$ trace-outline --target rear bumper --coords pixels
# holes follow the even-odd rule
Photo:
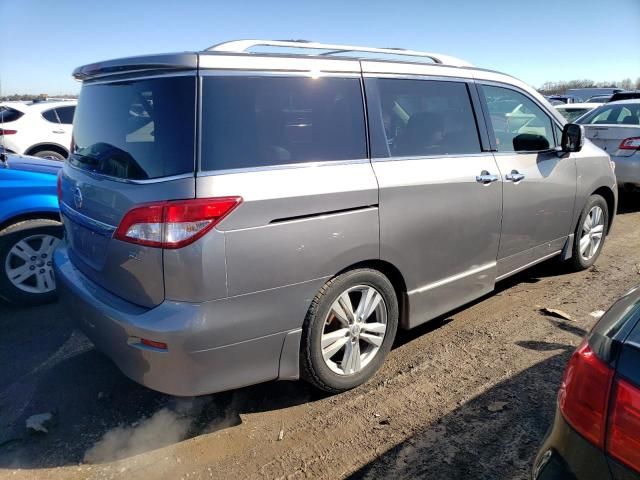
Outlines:
[[[535,458],[532,468],[532,480],[608,480],[629,479],[640,480],[640,476],[610,458],[606,454],[575,431],[566,421],[558,409],[556,412],[554,423]]]
[[[636,152],[630,157],[614,156],[610,157],[615,164],[615,171],[617,182],[620,185],[631,184],[636,186],[640,186],[640,152]]]
[[[293,313],[288,317],[291,328],[282,330],[282,316],[269,329],[269,319],[287,306],[273,302],[277,307],[262,309],[266,317],[260,317],[256,312],[255,303],[260,304],[264,301],[260,294],[203,303],[194,303],[166,301],[151,309],[146,309],[130,303],[108,292],[85,277],[71,262],[64,246],[55,251],[54,266],[60,297],[79,329],[85,333],[98,349],[110,357],[123,373],[135,381],[155,390],[178,396],[193,396],[231,389],[279,378],[296,378],[300,332],[304,314],[296,319]],[[140,345],[139,338],[167,343],[167,351]],[[288,291],[279,295],[286,301]],[[302,309],[289,305],[297,313]]]

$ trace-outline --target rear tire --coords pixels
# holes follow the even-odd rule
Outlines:
[[[66,157],[60,153],[56,151],[50,150],[44,150],[33,153],[33,156],[41,158],[53,159],[54,160],[64,161]]]
[[[339,393],[361,385],[371,378],[381,366],[392,346],[397,329],[399,313],[398,300],[392,284],[382,273],[372,269],[362,268],[344,273],[327,282],[313,299],[303,325],[300,357],[301,377],[319,389],[331,393]]]
[[[574,242],[572,255],[568,262],[573,271],[578,271],[586,269],[593,265],[601,253],[608,230],[609,220],[609,214],[607,202],[602,196],[595,194],[589,197],[581,214],[574,235]]]
[[[33,219],[16,223],[0,231],[0,298],[15,304],[24,305],[36,305],[54,301],[57,297],[52,267],[52,254],[55,247],[64,234],[60,222],[48,219]]]

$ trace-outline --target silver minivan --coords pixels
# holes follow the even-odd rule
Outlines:
[[[410,329],[493,290],[497,281],[554,256],[576,269],[588,268],[598,257],[616,210],[617,188],[609,156],[583,137],[582,126],[568,124],[535,90],[510,76],[474,67],[460,59],[433,53],[288,41],[247,41],[227,42],[200,52],[134,57],[82,66],[73,73],[83,84],[74,122],[72,152],[59,176],[59,195],[66,240],[55,253],[55,269],[62,298],[85,334],[131,378],[151,388],[176,395],[199,395],[276,379],[303,379],[328,392],[339,392],[362,384],[376,372],[389,352],[398,328]]]

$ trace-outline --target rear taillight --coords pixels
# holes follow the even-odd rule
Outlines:
[[[12,135],[17,133],[17,130],[4,129],[0,129],[0,136],[7,135]]]
[[[153,247],[174,249],[183,247],[197,240],[210,230],[234,209],[242,201],[242,197],[221,197],[217,198],[170,201],[142,205],[134,208],[127,212],[120,223],[113,237],[122,241]]]
[[[610,455],[640,473],[640,389],[620,378],[616,382],[612,399],[607,436],[607,450]]]
[[[640,150],[640,137],[631,137],[623,140],[622,141],[619,146],[619,149],[626,150]]]
[[[604,442],[607,414],[607,405],[614,372],[610,367],[599,359],[591,349],[586,340],[573,354],[565,371],[559,394],[559,407],[564,417],[573,428],[591,442],[601,448],[605,447]]]

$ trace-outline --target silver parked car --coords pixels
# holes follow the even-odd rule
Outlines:
[[[305,379],[325,391],[339,392],[362,384],[377,371],[392,346],[397,328],[412,328],[493,290],[496,282],[550,257],[559,257],[580,270],[595,263],[615,214],[617,189],[608,155],[582,137],[582,128],[565,121],[534,89],[507,75],[473,67],[454,57],[414,51],[279,41],[235,41],[198,52],[128,58],[83,66],[73,73],[83,84],[74,123],[74,148],[59,178],[60,203],[67,241],[56,251],[55,266],[61,295],[84,332],[127,376],[151,388],[177,395],[198,395],[276,379]]]
[[[577,123],[584,125],[587,138],[610,154],[615,164],[615,171],[618,183],[623,188],[631,189],[640,188],[640,99],[634,99],[611,102],[603,105],[576,120]]]

